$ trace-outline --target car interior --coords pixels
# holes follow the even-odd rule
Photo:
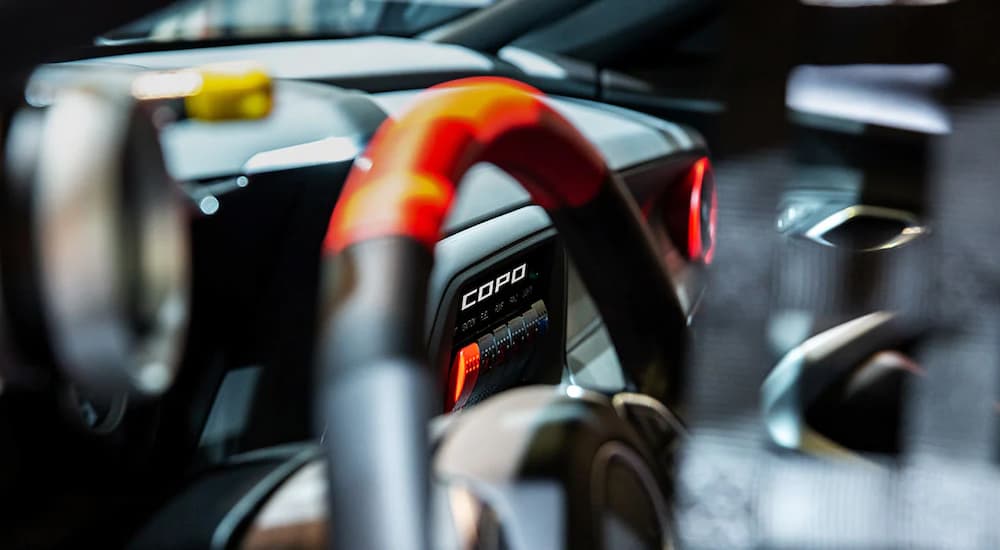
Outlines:
[[[992,149],[1000,124],[1000,6],[986,0],[349,0],[0,0],[0,548],[248,549],[796,549],[995,548],[1000,546],[1000,364],[1000,270],[997,172]]]

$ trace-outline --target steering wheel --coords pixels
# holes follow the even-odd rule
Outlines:
[[[468,169],[478,162],[490,162],[516,178],[551,218],[602,315],[626,373],[628,389],[677,408],[686,338],[686,319],[642,215],[617,176],[609,170],[595,148],[533,88],[511,80],[475,77],[432,88],[400,119],[386,122],[377,132],[365,155],[355,163],[333,214],[325,242],[324,279],[328,289],[319,344],[320,379],[316,412],[329,458],[329,496],[332,548],[427,548],[430,538],[430,448],[427,428],[440,392],[424,348],[424,314],[434,249],[457,186]],[[588,395],[586,410],[599,406],[604,412],[578,410],[574,426],[606,422],[611,401]],[[575,448],[556,449],[588,472],[600,445],[593,444],[582,459]],[[601,437],[620,438],[635,447],[635,434],[621,421]],[[572,543],[572,547],[601,547],[587,535]],[[648,452],[632,453],[651,463]],[[572,446],[575,436],[567,436],[562,443]],[[572,399],[564,391],[556,401]],[[484,407],[507,391],[476,407]]]

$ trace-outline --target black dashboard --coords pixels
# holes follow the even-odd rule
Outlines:
[[[221,124],[187,119],[165,127],[161,135],[167,171],[183,185],[192,209],[193,324],[177,389],[185,410],[204,410],[199,436],[181,447],[197,446],[201,455],[215,461],[232,453],[310,437],[309,406],[290,411],[286,403],[307,401],[318,289],[318,256],[324,229],[346,174],[379,124],[407,108],[420,87],[455,76],[517,71],[504,62],[459,47],[392,38],[359,39],[246,45],[130,54],[42,67],[28,85],[27,96],[43,96],[54,87],[92,73],[174,68],[252,58],[266,65],[276,78],[275,107],[267,120]],[[481,343],[483,380],[461,403],[473,403],[501,388],[522,383],[570,381],[612,390],[621,376],[595,310],[567,264],[549,219],[513,178],[489,165],[476,166],[463,182],[436,253],[427,321],[429,354],[442,373],[443,389],[452,388],[461,348]],[[666,189],[678,186],[694,160],[707,154],[702,138],[690,129],[631,111],[580,99],[552,97],[549,102],[599,148],[610,168],[620,172],[641,203],[665,202]],[[693,311],[701,291],[700,268],[677,257],[665,227],[660,236],[668,241],[665,258],[686,311]],[[524,295],[487,291],[511,262],[519,261],[530,256],[531,271]],[[519,324],[541,316],[531,306],[544,307],[545,335]],[[539,364],[560,365],[568,343],[572,369],[562,372],[537,368]],[[477,308],[467,302],[468,285],[476,286]],[[530,343],[518,344],[517,331],[531,333]],[[455,395],[445,399],[442,411],[456,407]]]
[[[160,135],[167,172],[181,184],[191,213],[191,318],[182,366],[171,391],[158,402],[127,413],[112,430],[84,435],[92,446],[134,461],[137,452],[151,469],[167,463],[188,464],[180,478],[272,447],[312,440],[313,350],[322,285],[319,260],[325,230],[345,178],[379,124],[405,110],[422,87],[453,77],[514,71],[509,65],[460,48],[398,39],[365,39],[222,47],[125,55],[40,68],[28,86],[28,97],[43,96],[54,87],[95,73],[174,68],[251,57],[268,65],[276,80],[273,114],[261,121],[219,123],[185,120],[164,127]],[[442,413],[470,406],[499,391],[523,384],[565,382],[607,392],[625,389],[620,365],[594,306],[569,261],[547,214],[513,178],[489,164],[474,167],[463,181],[435,252],[426,317],[428,356],[441,375]],[[691,166],[708,153],[702,138],[693,130],[638,113],[588,100],[551,96],[547,101],[587,137],[624,181],[650,219],[689,216],[685,200],[676,213],[672,193],[684,187]],[[666,223],[653,225],[673,282],[688,316],[694,311],[704,286],[701,265],[688,261]],[[142,434],[142,450],[132,449],[137,432]]]
[[[453,76],[512,70],[505,64],[462,48],[389,38],[261,44],[123,55],[42,68],[28,89],[41,94],[46,86],[99,66],[101,70],[165,69],[251,58],[268,65],[276,77],[275,107],[270,117],[258,122],[220,124],[186,119],[165,128],[161,136],[167,169],[183,184],[194,211],[192,327],[176,394],[178,415],[183,409],[189,417],[193,398],[203,416],[196,441],[189,432],[183,446],[214,462],[235,453],[310,437],[310,363],[318,303],[318,257],[325,226],[347,172],[381,121],[403,112],[418,92],[397,87],[423,86]],[[623,388],[620,368],[588,296],[572,273],[546,214],[512,177],[489,165],[476,166],[463,182],[437,249],[427,315],[429,357],[439,367],[445,394],[457,384],[455,367],[464,347],[480,346],[482,377],[473,392],[443,399],[442,411],[473,403],[504,387],[531,382],[558,383],[561,379],[609,391]],[[549,102],[599,148],[609,166],[623,175],[640,203],[666,202],[666,189],[679,186],[692,163],[707,153],[702,139],[692,129],[598,102],[553,96]],[[667,240],[665,259],[685,309],[690,313],[696,305],[703,284],[699,267],[680,258],[670,245],[666,227],[660,237]],[[500,292],[488,297],[484,281],[495,281],[523,253],[532,260],[525,297]],[[534,333],[538,328],[519,328],[535,302],[545,309],[545,334],[518,345],[517,330]],[[463,310],[462,298],[475,286],[483,306]],[[300,64],[302,58],[330,60],[330,64]],[[509,310],[492,311],[501,306],[501,293]]]
[[[344,131],[301,144],[254,152],[236,173],[206,178],[187,187],[199,209],[208,197],[214,209],[196,219],[196,270],[203,264],[214,273],[198,278],[212,288],[194,289],[210,297],[194,302],[211,304],[213,311],[228,311],[229,320],[216,320],[216,326],[244,326],[225,339],[214,338],[197,348],[224,356],[225,370],[260,369],[255,387],[243,390],[257,395],[248,415],[261,419],[249,440],[236,446],[240,451],[308,436],[308,432],[287,433],[290,396],[307,394],[309,350],[313,331],[318,252],[325,224],[343,178],[373,128],[361,126],[402,110],[417,92],[396,92],[370,95],[308,86],[302,90],[338,99],[325,105],[328,110],[346,109]],[[595,308],[580,285],[566,286],[573,276],[550,220],[512,177],[489,165],[476,166],[461,185],[455,206],[446,223],[446,233],[436,247],[427,318],[429,355],[441,374],[444,393],[455,389],[456,365],[461,349],[475,342],[480,348],[483,376],[472,395],[445,397],[441,411],[473,403],[505,387],[532,382],[556,383],[563,379],[587,385],[622,379],[606,334],[602,332]],[[552,99],[552,103],[594,140],[614,168],[622,172],[638,196],[655,197],[658,189],[678,183],[688,165],[705,151],[696,135],[683,128],[584,101]],[[176,129],[166,138],[167,155],[182,173],[190,173],[204,150],[187,144],[198,141],[220,143],[214,133],[228,130],[192,122]],[[676,284],[689,311],[694,309],[702,284],[695,265],[669,258]],[[548,328],[529,343],[516,346],[510,322],[521,323],[535,302],[543,302]],[[302,115],[295,109],[285,116],[279,107],[270,125],[287,116],[287,125],[294,127]],[[567,348],[576,368],[564,372],[556,366],[564,364]],[[282,419],[275,434],[267,429],[275,415]],[[322,146],[333,157],[307,156]],[[309,407],[302,407],[301,427],[306,430]],[[233,255],[229,261],[218,261],[219,250]],[[218,308],[218,300],[225,298],[232,307]],[[267,259],[281,250],[281,262]],[[526,273],[513,273],[524,263]],[[281,364],[280,372],[266,367]],[[232,148],[244,146],[229,139]],[[197,250],[206,258],[199,263]],[[292,88],[301,83],[281,83]],[[487,359],[493,353],[504,358]]]

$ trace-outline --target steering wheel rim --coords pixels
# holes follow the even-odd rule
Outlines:
[[[400,119],[382,124],[364,156],[355,163],[333,214],[324,246],[324,269],[329,290],[318,352],[320,371],[317,400],[317,417],[329,456],[331,545],[343,548],[426,548],[428,544],[428,445],[424,427],[433,414],[437,388],[424,354],[423,329],[428,279],[433,263],[433,249],[461,178],[474,163],[489,162],[513,175],[549,214],[604,319],[626,372],[628,387],[678,407],[686,337],[686,319],[652,239],[632,198],[592,145],[542,98],[541,92],[519,82],[495,78],[462,79],[430,89]],[[346,457],[336,451],[351,448]]]

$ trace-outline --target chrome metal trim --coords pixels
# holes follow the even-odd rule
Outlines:
[[[905,226],[897,236],[877,246],[859,250],[865,252],[891,249],[904,245],[930,232],[930,228],[921,224],[918,218],[913,214],[906,211],[884,207],[864,205],[854,205],[842,209],[828,216],[808,229],[803,235],[807,238],[825,246],[836,247],[839,246],[825,239],[824,235],[852,219],[859,217],[869,217],[878,218],[900,222]]]
[[[81,388],[103,395],[125,392],[141,395],[158,395],[169,387],[180,364],[188,312],[189,261],[188,222],[179,191],[167,175],[151,124],[136,134],[136,128],[143,128],[131,100],[92,89],[68,89],[61,91],[46,114],[39,153],[33,209],[33,227],[40,265],[40,285],[54,355],[60,368]],[[126,173],[129,156],[135,173]],[[134,200],[126,206],[125,195]]]
[[[800,389],[800,381],[808,367],[821,361],[837,349],[884,324],[894,319],[895,313],[879,311],[852,320],[810,338],[788,353],[766,378],[761,387],[762,416],[767,433],[772,442],[785,449],[855,457],[854,453],[816,433],[806,423],[805,410],[811,396],[803,395]],[[825,379],[833,380],[845,374],[842,369],[822,373]]]
[[[576,399],[606,406],[610,404],[606,396],[599,392],[571,383],[567,385],[566,384],[554,386],[557,393],[565,395],[572,399]]]
[[[628,407],[633,406],[646,408],[654,412],[663,419],[665,425],[671,428],[679,435],[686,435],[687,431],[681,420],[661,402],[654,398],[644,394],[625,392],[614,394],[611,401],[612,406],[621,418],[627,420],[628,418]]]

